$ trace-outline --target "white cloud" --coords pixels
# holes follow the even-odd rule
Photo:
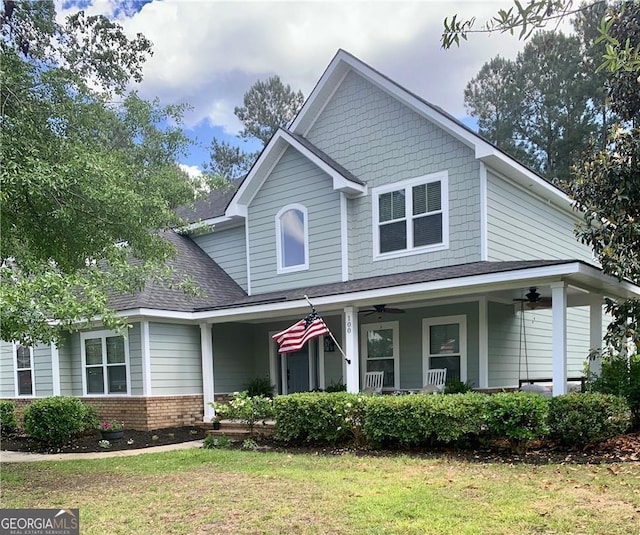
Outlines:
[[[178,164],[178,165],[182,171],[183,171],[192,178],[198,178],[202,176],[202,171],[198,166],[182,164]]]
[[[474,36],[459,49],[441,50],[439,41],[444,17],[453,15],[486,17],[512,2],[479,1],[347,2],[225,1],[167,0],[148,3],[133,15],[131,6],[118,12],[119,21],[131,35],[140,31],[154,43],[154,55],[145,65],[145,79],[140,88],[143,97],[150,98],[157,96],[165,103],[186,102],[194,108],[186,114],[187,125],[203,122],[222,126],[228,134],[236,134],[241,126],[233,112],[234,106],[242,105],[242,97],[255,81],[277,73],[286,83],[308,95],[338,49],[343,48],[415,93],[458,117],[464,116],[463,88],[486,61],[497,54],[513,58],[523,44],[508,36]],[[98,0],[87,11],[113,14],[119,3],[114,0]]]

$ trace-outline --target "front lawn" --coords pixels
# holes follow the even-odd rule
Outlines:
[[[640,464],[635,462],[600,465],[539,465],[475,462],[405,456],[327,456],[308,454],[268,453],[231,450],[190,450],[122,458],[2,465],[2,508],[80,508],[82,534],[206,533],[387,534],[466,534],[561,533],[626,534],[636,532],[640,519]]]

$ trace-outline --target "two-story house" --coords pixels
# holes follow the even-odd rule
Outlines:
[[[68,335],[61,346],[27,348],[4,342],[0,362],[0,397],[23,400],[50,395],[76,395],[94,404],[101,415],[122,418],[129,427],[150,428],[210,421],[214,396],[241,390],[255,377],[268,377],[280,395],[343,383],[349,391],[360,391],[365,371],[382,370],[385,390],[421,388],[426,369],[447,367],[448,376],[482,389],[516,386],[521,378],[553,378],[553,394],[564,393],[568,376],[581,375],[589,349],[600,346],[603,332],[603,297],[640,297],[640,288],[605,275],[594,263],[590,249],[577,241],[573,231],[580,218],[569,199],[559,190],[448,115],[344,51],[338,51],[292,124],[274,135],[245,179],[231,191],[216,191],[184,214],[192,224],[166,236],[179,248],[175,269],[192,275],[205,294],[193,299],[175,290],[151,285],[140,295],[115,298],[112,305],[132,324],[126,333],[111,332],[98,328]],[[305,295],[311,300],[348,356],[346,360],[329,336],[310,341],[299,353],[279,355],[271,336],[304,317],[310,311]]]

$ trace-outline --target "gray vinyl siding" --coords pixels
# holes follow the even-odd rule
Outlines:
[[[248,324],[234,323],[226,323],[213,326],[214,379],[214,392],[217,394],[238,392],[246,389],[248,383],[257,376],[264,377],[268,376],[269,354],[265,339],[263,343],[264,349],[261,356],[266,362],[266,373],[260,374],[255,371],[254,364],[254,345],[257,341],[254,337],[254,326]]]
[[[70,334],[66,334],[58,348],[59,356],[60,381],[61,395],[67,395],[82,396],[82,364],[80,344],[80,336],[78,332]]]
[[[0,341],[0,397],[15,397],[15,366],[13,362],[14,357],[13,344],[9,342]]]
[[[200,247],[215,261],[247,292],[246,241],[244,226],[240,226],[221,230],[216,229],[211,233],[193,237],[193,241]]]
[[[347,384],[343,375],[343,366],[344,358],[336,346],[335,352],[324,352],[324,362],[325,388],[332,385],[343,384]],[[339,316],[331,316],[323,318],[338,342],[342,345],[342,318]]]
[[[492,173],[487,172],[487,219],[488,261],[499,261],[547,259],[576,259],[595,264],[590,248],[578,242],[573,232],[578,220],[575,215],[548,204],[537,197],[531,195]]]
[[[143,384],[142,359],[141,336],[141,330],[140,323],[134,323],[127,333],[127,342],[129,345],[129,359],[131,383],[129,386],[129,390],[132,395],[143,395]]]
[[[352,71],[345,78],[307,135],[309,140],[360,179],[367,183],[369,190],[367,196],[348,200],[349,279],[480,261],[480,197],[479,164],[475,159],[473,150],[431,123],[396,99]],[[383,260],[373,261],[372,188],[442,171],[448,171],[449,187],[449,249]]]
[[[341,281],[340,201],[339,193],[333,190],[331,178],[294,149],[288,148],[271,172],[268,178],[250,204],[248,210],[248,221],[251,287],[251,293],[256,294],[304,286]],[[276,230],[275,216],[284,206],[295,203],[303,205],[308,211],[309,269],[277,275]]]
[[[51,350],[50,346],[44,345],[38,345],[33,350],[33,368],[32,373],[34,373],[35,379],[35,393],[36,397],[44,397],[53,395],[53,382],[51,362]]]
[[[512,305],[507,305],[489,302],[489,387],[518,386],[518,379],[535,378],[552,378],[552,326],[550,309],[524,310],[524,324],[521,323],[521,312]],[[567,316],[567,372],[569,377],[582,377],[589,348],[589,307],[576,307],[568,309]]]
[[[149,323],[152,393],[158,395],[202,394],[202,372],[200,330],[198,326],[166,323]]]

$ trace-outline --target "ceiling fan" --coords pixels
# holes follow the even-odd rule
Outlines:
[[[519,302],[520,302],[527,306],[527,308],[532,309],[551,306],[551,297],[544,297],[537,291],[537,287],[530,287],[528,292],[524,298],[517,298],[513,300]]]
[[[364,310],[359,312],[365,316],[369,316],[375,314],[381,315],[384,314],[398,314],[405,313],[405,310],[397,308],[387,307],[384,303],[379,305],[373,305],[374,309],[372,310]]]

